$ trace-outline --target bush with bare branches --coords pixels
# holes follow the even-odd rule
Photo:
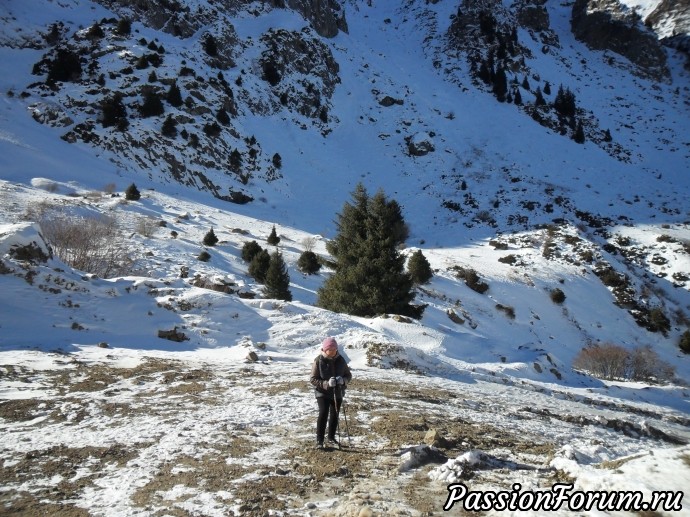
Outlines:
[[[146,216],[138,218],[136,226],[137,232],[141,235],[148,238],[152,238],[159,227],[159,222],[154,218]]]
[[[585,371],[596,377],[611,380],[655,381],[660,382],[671,379],[675,373],[675,368],[661,359],[655,351],[649,346],[639,347],[629,350],[619,345],[608,343],[603,343],[583,348],[576,357],[573,363],[574,368]]]
[[[116,220],[112,217],[102,216],[92,216],[82,217],[66,213],[56,212],[48,214],[39,221],[44,237],[50,244],[56,256],[72,267],[82,271],[92,273],[105,278],[127,274],[132,270],[133,262],[128,253]]]

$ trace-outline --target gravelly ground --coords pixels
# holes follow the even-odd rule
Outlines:
[[[52,356],[57,369],[34,370],[24,366],[0,365],[0,394],[11,389],[39,390],[43,397],[0,399],[0,432],[13,438],[10,446],[0,445],[0,504],[4,515],[40,516],[135,515],[167,516],[218,515],[440,515],[448,493],[445,484],[430,480],[427,473],[436,463],[405,469],[403,450],[422,443],[427,432],[435,428],[447,441],[438,449],[450,459],[475,448],[489,453],[500,460],[491,467],[466,473],[467,483],[510,486],[511,480],[528,478],[533,485],[548,487],[564,474],[549,468],[549,461],[572,432],[592,432],[592,421],[566,422],[557,415],[517,410],[522,401],[503,407],[495,394],[480,400],[477,392],[465,394],[461,388],[443,389],[421,377],[409,376],[407,385],[374,371],[358,373],[349,391],[341,426],[342,449],[316,450],[313,446],[315,403],[305,377],[287,365],[248,364],[230,368],[149,357],[135,367],[125,368],[101,363],[87,364],[67,356]],[[601,438],[620,439],[620,431],[598,429]],[[534,431],[552,425],[550,434]]]

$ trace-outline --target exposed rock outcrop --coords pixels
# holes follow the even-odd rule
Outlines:
[[[690,0],[661,0],[654,10],[645,18],[645,24],[656,31],[660,38],[665,39],[679,38],[685,36],[686,38],[690,37]]]
[[[518,6],[517,15],[518,23],[523,27],[537,31],[543,31],[550,28],[550,22],[548,12],[544,5],[546,0],[522,1]]]
[[[309,20],[312,26],[319,35],[330,38],[336,36],[339,31],[348,32],[347,24],[344,11],[337,0],[287,0],[287,6],[300,13],[305,19]],[[278,3],[282,0],[278,0]]]
[[[666,63],[666,55],[656,35],[641,23],[638,15],[628,9],[617,0],[576,0],[573,6],[571,25],[575,37],[583,42],[593,49],[600,50],[608,50],[624,57],[635,65],[634,71],[642,75],[656,79],[662,80],[670,75]]]
[[[662,0],[653,11],[645,18],[645,24],[656,32],[664,45],[678,50],[684,53],[687,60],[686,67],[690,69],[690,0]]]
[[[123,16],[128,16],[132,19],[137,19],[154,28],[184,38],[192,37],[201,27],[212,25],[220,18],[219,13],[233,13],[247,8],[247,2],[240,0],[217,0],[207,7],[202,6],[194,9],[182,2],[163,0],[139,0],[135,2],[128,0],[96,0],[100,3]],[[289,8],[298,12],[309,22],[319,35],[326,37],[334,37],[340,31],[347,32],[347,24],[344,11],[337,0],[264,0],[264,8]]]
[[[281,104],[305,116],[315,118],[321,116],[338,83],[340,83],[339,66],[328,47],[317,38],[310,29],[306,29],[298,32],[281,29],[275,30],[271,29],[262,36],[261,40],[265,47],[260,59],[262,78],[269,82],[273,90],[280,98]],[[283,80],[289,77],[290,81]]]

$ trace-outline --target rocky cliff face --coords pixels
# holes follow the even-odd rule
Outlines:
[[[677,49],[684,53],[687,59],[686,68],[690,68],[690,0],[662,0],[652,13],[647,16],[645,20],[645,24],[656,32],[664,45]]]
[[[670,75],[666,63],[666,56],[662,46],[656,34],[643,25],[638,15],[624,6],[617,0],[576,0],[573,6],[571,24],[574,35],[593,49],[602,50],[609,50],[626,58],[635,66],[634,70],[640,74],[662,81]]]
[[[174,2],[146,0],[134,3],[123,0],[103,0],[121,19],[95,20],[93,25],[71,34],[57,21],[42,38],[34,37],[33,47],[45,49],[43,56],[33,69],[38,81],[28,87],[37,100],[31,104],[33,119],[63,130],[62,138],[69,142],[81,141],[109,152],[115,162],[128,169],[133,163],[145,171],[158,171],[166,178],[207,191],[222,199],[243,203],[253,199],[251,183],[279,180],[282,158],[244,130],[236,121],[241,113],[268,114],[282,113],[304,128],[311,124],[321,131],[328,132],[330,99],[339,81],[339,65],[317,31],[308,27],[298,31],[268,29],[257,39],[239,37],[228,14],[247,5],[233,0],[205,4],[194,11]],[[333,35],[343,17],[335,18],[337,2],[294,2],[322,32]],[[154,28],[176,35],[180,46],[164,48],[155,38],[144,38],[142,33],[122,31],[122,20],[140,18]],[[251,4],[257,17],[286,6]]]
[[[184,38],[193,36],[201,27],[212,24],[225,15],[235,13],[239,10],[250,8],[251,2],[244,0],[219,0],[194,11],[187,5],[176,0],[139,0],[135,2],[128,0],[95,0],[114,11],[138,20],[153,28]],[[344,11],[337,0],[264,0],[265,7],[286,8],[293,9],[309,21],[316,32],[323,37],[334,37],[340,31],[348,32]]]
[[[645,24],[655,30],[659,35],[663,39],[671,38],[679,36],[686,36],[690,35],[690,0],[662,0],[653,11],[645,18]]]
[[[301,14],[306,19],[310,21],[313,27],[319,35],[329,38],[336,36],[340,30],[347,33],[348,29],[344,11],[337,0],[287,0],[287,6]],[[276,4],[280,4],[283,0],[276,0]]]

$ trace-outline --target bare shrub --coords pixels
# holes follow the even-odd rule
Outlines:
[[[576,357],[573,363],[574,368],[583,370],[588,372],[594,376],[605,379],[620,379],[625,378],[628,355],[628,351],[621,346],[610,343],[605,343],[589,347],[583,348]]]
[[[136,230],[139,234],[145,237],[149,238],[153,237],[156,231],[159,227],[159,223],[155,218],[145,216],[141,217],[137,220]]]
[[[103,188],[103,192],[107,194],[112,195],[116,190],[116,184],[114,183],[107,183]]]
[[[49,213],[53,212],[61,208],[53,202],[48,200],[40,200],[39,202],[28,204],[24,217],[28,221],[39,222],[45,219]]]
[[[641,381],[653,381],[662,382],[672,379],[675,373],[675,368],[661,359],[655,351],[648,345],[629,350],[621,346],[610,343],[604,343],[582,349],[573,362],[574,368],[589,372],[593,376],[609,380],[618,379]]]
[[[660,359],[657,353],[649,345],[642,347],[637,347],[630,352],[629,361],[629,378],[633,380],[646,381],[656,380],[662,381],[671,379],[675,373],[675,368],[671,365]]]
[[[57,256],[71,267],[106,278],[126,274],[132,270],[133,262],[128,253],[122,235],[114,218],[103,216],[82,217],[65,213],[55,212],[43,218],[40,223],[43,234]]]
[[[304,251],[309,252],[313,252],[315,248],[317,240],[315,237],[307,237],[302,240],[302,245],[304,249]]]

